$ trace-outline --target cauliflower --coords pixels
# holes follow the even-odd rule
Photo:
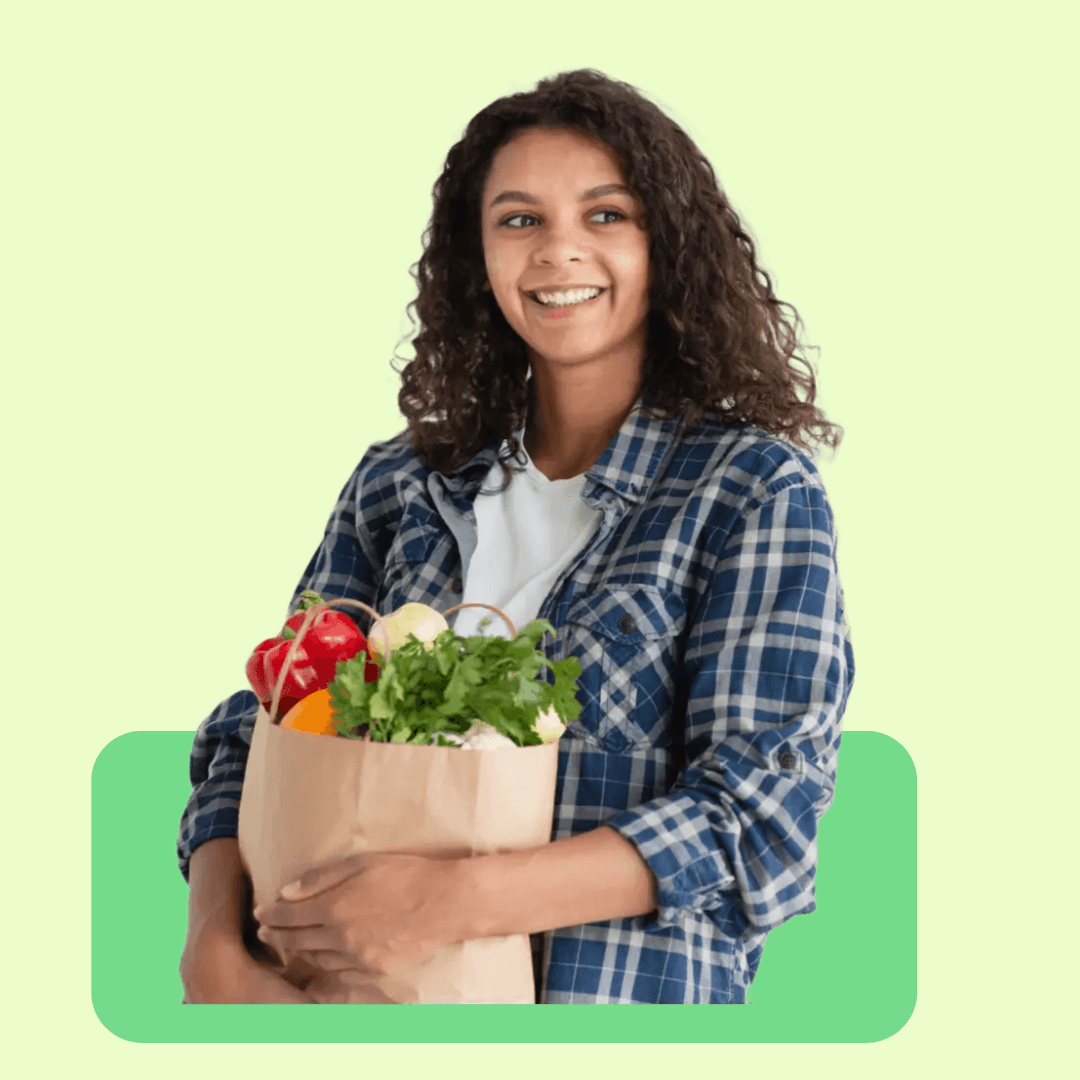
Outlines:
[[[469,728],[461,745],[461,749],[499,749],[507,747],[517,748],[517,744],[513,740],[497,731],[493,726],[477,721]]]
[[[441,739],[450,742],[464,750],[489,749],[498,749],[508,747],[517,748],[514,741],[498,732],[493,726],[476,720],[464,735],[448,732],[441,733]],[[433,743],[438,743],[440,738],[438,733],[433,739]]]
[[[564,721],[556,714],[554,708],[550,708],[544,712],[539,714],[534,725],[534,729],[544,743],[554,741],[561,737],[565,729]]]

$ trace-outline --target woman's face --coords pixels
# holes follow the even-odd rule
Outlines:
[[[607,145],[572,130],[534,128],[521,133],[495,154],[482,196],[482,240],[488,283],[506,320],[528,346],[532,362],[565,367],[596,363],[638,370],[644,356],[649,282],[649,247],[641,203],[628,192],[616,155]]]

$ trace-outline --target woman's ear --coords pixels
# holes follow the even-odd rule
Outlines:
[[[482,287],[483,291],[491,291],[490,281],[486,277],[484,283]]]

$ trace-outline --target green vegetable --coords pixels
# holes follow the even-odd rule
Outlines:
[[[427,643],[413,636],[394,652],[375,683],[364,681],[366,655],[362,653],[338,665],[336,678],[329,686],[331,705],[340,733],[357,739],[367,733],[373,741],[430,744],[439,733],[464,734],[478,718],[520,746],[537,745],[543,741],[533,728],[537,715],[551,707],[564,723],[577,719],[582,709],[575,696],[582,667],[575,656],[551,663],[536,646],[545,633],[555,633],[547,620],[533,620],[512,639],[480,636],[461,638],[448,629]],[[553,685],[537,678],[545,667],[554,674]]]

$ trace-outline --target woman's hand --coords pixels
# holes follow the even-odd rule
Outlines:
[[[242,945],[231,940],[207,941],[201,946],[184,952],[181,960],[180,971],[185,1004],[219,1003],[232,1004],[295,1003],[313,1003],[313,999],[294,987],[278,974],[252,957]]]
[[[243,869],[235,836],[210,839],[198,847],[191,857],[188,929],[179,968],[186,1003],[314,1003],[312,999],[288,983],[268,965],[261,963],[247,951],[243,939],[244,912],[250,901],[250,886]]]
[[[254,913],[261,926],[258,937],[281,954],[298,953],[325,971],[353,969],[380,974],[425,959],[442,946],[458,940],[464,922],[462,897],[456,887],[455,860],[399,854],[364,853],[309,873],[282,890],[280,902],[261,905]]]

